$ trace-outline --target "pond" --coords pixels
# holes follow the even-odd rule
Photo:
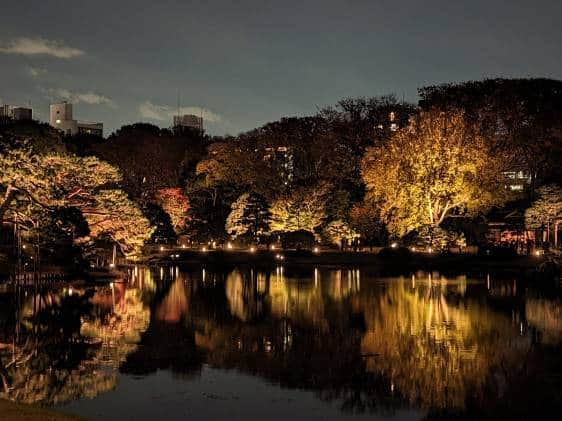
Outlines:
[[[290,268],[281,266],[268,272],[247,267],[223,270],[206,267],[140,267],[131,268],[127,279],[95,284],[57,284],[46,287],[6,288],[0,292],[0,398],[44,406],[89,419],[217,419],[473,419],[541,416],[562,408],[562,301],[558,290],[538,291],[512,280],[481,273],[472,276],[419,272],[394,277],[357,269]]]

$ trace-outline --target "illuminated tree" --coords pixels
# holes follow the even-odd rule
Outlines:
[[[141,213],[137,205],[130,201],[125,193],[110,187],[120,181],[120,173],[116,168],[93,157],[82,158],[70,155],[49,154],[40,156],[22,148],[0,154],[0,166],[3,170],[0,176],[0,186],[3,192],[3,198],[0,204],[0,219],[16,220],[23,226],[31,229],[37,226],[39,218],[44,217],[45,213],[52,214],[60,213],[60,208],[74,208],[79,210],[88,223],[90,233],[89,238],[94,239],[101,235],[107,236],[117,243],[126,255],[137,252],[145,239],[149,238],[152,231],[147,219]]]
[[[562,81],[542,78],[518,79],[506,79],[498,78],[484,80],[424,87],[419,90],[420,106],[426,110],[437,107],[441,110],[462,109],[469,120],[497,151],[509,156],[513,168],[518,170],[523,169],[530,177],[530,188],[532,193],[539,183],[553,177],[560,177],[560,159],[562,152]]]
[[[172,225],[176,234],[180,234],[186,229],[189,207],[189,201],[181,188],[170,187],[168,188],[163,188],[158,190],[156,194],[157,199],[162,208],[170,217]]]
[[[546,229],[549,234],[550,232],[550,228],[555,221],[562,219],[562,189],[556,185],[548,185],[539,188],[537,191],[537,198],[533,203],[525,212],[525,225],[530,229]]]
[[[150,238],[154,230],[149,221],[144,216],[136,204],[130,200],[124,192],[120,190],[112,189],[114,190],[100,190],[96,195],[95,207],[85,210],[84,214],[90,228],[90,236],[94,238],[107,237],[117,244],[124,255],[128,257],[132,257],[140,254],[143,246]],[[87,237],[78,241],[87,241]]]
[[[288,232],[302,230],[313,232],[323,223],[326,217],[326,210],[327,194],[329,190],[329,186],[324,184],[313,188],[302,188],[296,189],[292,194],[277,199],[273,204],[271,209],[272,217],[271,230]]]
[[[268,204],[264,197],[254,192],[241,195],[231,206],[231,211],[226,220],[225,228],[226,232],[234,238],[245,236],[255,239],[269,232],[269,228],[271,216]]]
[[[367,243],[371,245],[383,245],[387,238],[387,232],[380,217],[378,208],[375,201],[370,198],[366,198],[363,202],[356,203],[350,211],[350,226],[361,235],[362,239]]]
[[[409,126],[399,131],[383,146],[369,148],[363,161],[362,172],[369,194],[378,200],[381,217],[393,234],[402,235],[422,225],[439,226],[452,212],[477,213],[503,201],[505,197],[505,189],[502,181],[502,161],[493,155],[483,138],[467,126],[463,114],[458,112],[448,114],[436,111],[422,113],[410,122]]]
[[[0,185],[5,193],[0,206],[0,218],[4,217],[7,210],[23,215],[25,210],[21,203],[27,204],[47,210],[62,206],[70,206],[80,208],[92,207],[96,190],[106,185],[118,182],[120,178],[118,170],[110,165],[93,157],[81,158],[68,155],[38,155],[22,148],[0,154],[0,165],[3,170],[0,176]]]
[[[340,220],[336,220],[331,222],[324,228],[323,233],[326,240],[330,243],[341,247],[343,243],[346,243],[358,237],[358,233],[351,228],[345,221]]]

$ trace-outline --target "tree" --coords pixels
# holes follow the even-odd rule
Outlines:
[[[73,212],[60,213],[61,208],[73,208],[78,210],[87,222],[90,232],[88,238],[94,239],[100,236],[107,236],[117,243],[126,256],[139,252],[139,247],[151,234],[151,227],[136,205],[130,201],[125,193],[112,187],[122,180],[119,171],[114,167],[94,157],[81,158],[72,155],[52,154],[39,155],[24,149],[16,149],[0,154],[0,166],[4,170],[0,175],[0,188],[4,195],[0,203],[0,222],[8,218],[28,229],[36,229],[38,222],[46,213],[55,216],[68,215]]]
[[[226,232],[234,238],[238,238],[244,236],[250,237],[252,239],[258,239],[263,235],[268,233],[270,224],[271,214],[269,210],[269,206],[265,198],[257,193],[252,192],[241,195],[231,206],[232,210],[228,216],[226,221],[225,228]]]
[[[95,155],[119,168],[123,174],[122,187],[133,199],[141,202],[153,200],[158,190],[162,188],[181,186],[184,173],[184,165],[188,160],[190,144],[184,138],[175,136],[168,130],[159,129],[158,127],[146,124],[135,124],[123,127],[113,134],[103,143],[92,145],[91,150]]]
[[[562,219],[562,189],[556,185],[547,185],[537,189],[537,198],[525,212],[525,224],[527,228],[536,230],[539,229],[545,230],[550,235],[551,226]]]
[[[272,215],[271,231],[277,231],[288,232],[302,230],[306,230],[314,233],[319,226],[323,223],[326,217],[326,210],[327,194],[330,190],[329,185],[324,184],[313,188],[299,188],[289,195],[281,197],[274,202],[271,209]]]
[[[462,112],[429,111],[422,113],[405,128],[400,130],[382,147],[373,147],[368,150],[362,163],[362,172],[369,194],[378,200],[382,219],[393,234],[402,235],[422,225],[439,226],[452,212],[465,213],[477,213],[503,201],[506,195],[502,175],[502,162],[500,158],[491,154],[489,146],[479,134],[468,127]]]
[[[177,187],[160,188],[156,193],[156,198],[162,208],[169,216],[175,233],[179,235],[185,231],[187,224],[189,205],[189,200],[181,188]]]
[[[426,110],[437,108],[444,111],[458,109],[463,109],[468,120],[488,141],[495,150],[510,157],[511,170],[523,170],[531,177],[530,189],[532,194],[536,186],[545,180],[557,177],[560,183],[559,161],[562,154],[562,81],[541,78],[523,79],[505,79],[499,78],[479,81],[471,81],[458,84],[446,84],[425,87],[419,90],[420,106]]]
[[[359,233],[365,243],[371,245],[383,245],[387,239],[387,232],[383,223],[380,217],[380,211],[376,203],[372,198],[366,197],[364,201],[355,204],[350,212],[350,226]]]
[[[345,221],[340,220],[336,220],[331,222],[325,227],[323,232],[325,239],[330,243],[342,248],[342,245],[358,237],[358,233],[351,228]]]

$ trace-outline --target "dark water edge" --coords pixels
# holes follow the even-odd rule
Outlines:
[[[562,316],[561,294],[558,287],[539,288],[506,272],[501,276],[476,270],[468,275],[456,273],[416,272],[401,275],[382,268],[358,269],[283,265],[271,270],[244,266],[227,269],[198,264],[130,268],[127,279],[112,282],[52,285],[47,288],[22,288],[0,292],[0,358],[13,388],[0,396],[54,408],[62,412],[94,419],[156,419],[164,410],[168,419],[200,418],[225,419],[291,418],[302,419],[529,419],[535,417],[547,419],[562,408]],[[19,354],[17,367],[9,363]]]

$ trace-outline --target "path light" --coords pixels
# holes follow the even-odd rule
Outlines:
[[[160,246],[160,250],[161,252],[164,251],[164,246]]]
[[[185,249],[186,247],[185,243],[184,245],[183,243],[181,246],[182,249]]]
[[[314,247],[313,250],[314,253],[318,254],[320,250],[319,249],[318,247]]]
[[[411,249],[412,252],[416,252],[416,247],[414,246],[412,246]]]
[[[274,244],[271,244],[270,248],[271,250],[275,250],[276,248]]]
[[[391,249],[392,248],[394,249],[398,247],[398,244],[395,242],[394,241],[391,245]]]
[[[68,290],[68,295],[71,296],[72,296],[73,292],[72,286],[70,286]]]
[[[228,242],[227,245],[227,249],[233,249],[233,246],[231,242]]]
[[[540,250],[536,250],[535,253],[536,256],[540,256],[541,255],[541,251]]]
[[[428,249],[428,253],[432,253],[433,251],[432,247],[429,247]]]
[[[207,247],[203,246],[201,250],[203,252],[207,252]]]
[[[249,251],[252,253],[254,253],[256,251],[255,247],[251,246],[253,247],[250,247]]]

